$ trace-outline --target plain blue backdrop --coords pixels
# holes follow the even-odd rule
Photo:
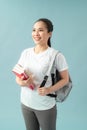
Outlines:
[[[31,37],[32,27],[33,23],[39,18],[43,17],[51,19],[54,25],[54,30],[51,42],[52,42],[52,47],[53,47],[61,51],[65,56],[67,60],[69,66],[69,70],[73,81],[73,88],[67,100],[63,103],[58,103],[57,105],[58,111],[57,126],[57,130],[86,130],[87,128],[87,75],[86,77],[87,71],[87,1],[85,0],[36,0],[38,1],[32,0],[0,0],[0,130],[25,130],[25,127],[23,119],[21,112],[20,101],[20,87],[16,84],[15,79],[15,77],[11,71],[14,65],[15,65],[19,58],[22,51],[23,50],[28,47],[32,47],[34,44]]]

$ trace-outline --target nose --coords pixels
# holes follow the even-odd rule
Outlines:
[[[37,29],[35,32],[35,35],[39,35],[39,31]]]

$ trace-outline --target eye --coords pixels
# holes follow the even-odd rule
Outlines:
[[[32,32],[35,32],[35,29],[33,29]]]
[[[42,32],[43,30],[44,29],[40,29],[38,30]]]

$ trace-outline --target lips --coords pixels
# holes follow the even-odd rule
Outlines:
[[[35,42],[36,41],[38,41],[42,38],[38,37],[34,37]]]

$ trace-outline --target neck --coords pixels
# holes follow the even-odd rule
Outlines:
[[[40,53],[46,50],[49,46],[48,45],[46,46],[37,46],[39,45],[35,46],[34,51],[34,52],[38,54],[39,53]]]

